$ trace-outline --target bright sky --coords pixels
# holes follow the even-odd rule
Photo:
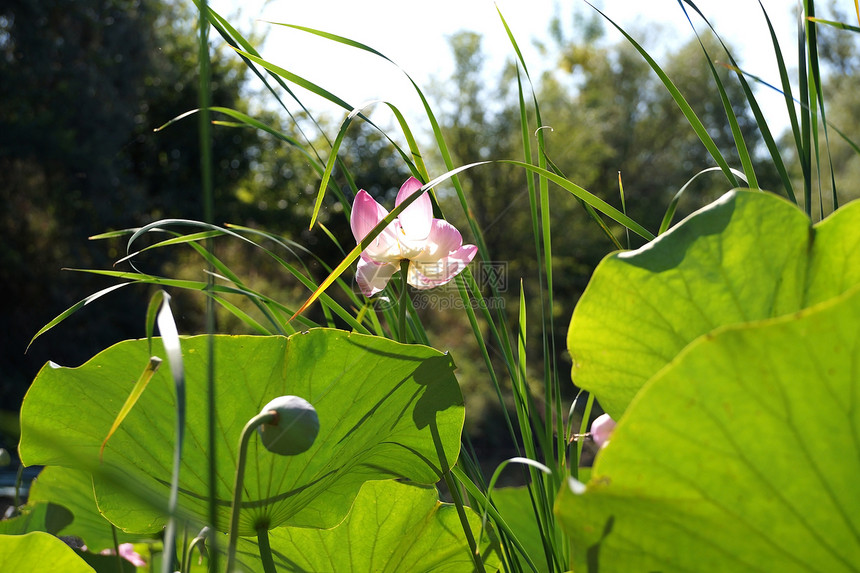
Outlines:
[[[411,119],[420,117],[420,101],[400,70],[379,58],[293,29],[270,25],[258,20],[296,24],[348,37],[380,51],[402,67],[427,94],[435,80],[448,78],[453,69],[453,60],[446,38],[461,29],[482,33],[489,73],[499,69],[514,53],[495,8],[497,4],[516,37],[533,77],[555,63],[541,58],[532,40],[546,37],[549,21],[557,12],[568,29],[574,9],[592,10],[583,0],[455,0],[410,1],[398,0],[210,0],[212,6],[246,34],[251,30],[268,34],[261,52],[266,59],[324,87],[356,106],[378,99],[390,101]],[[696,0],[696,4],[725,39],[741,50],[737,56],[746,70],[778,84],[777,69],[762,12],[756,0]],[[596,0],[606,14],[627,30],[653,23],[664,24],[659,39],[667,51],[684,43],[692,33],[677,0]],[[792,0],[761,0],[777,32],[788,67],[796,65],[796,2]],[[761,106],[770,112],[772,127],[786,123],[781,95],[762,95]],[[306,102],[313,109],[343,116],[340,111],[310,97]],[[621,35],[611,28],[608,39],[621,39]],[[693,21],[701,31],[705,26],[694,16]],[[388,113],[378,105],[379,113]]]

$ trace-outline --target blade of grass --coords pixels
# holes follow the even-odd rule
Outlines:
[[[303,137],[308,147],[316,158],[315,164],[321,165],[324,163],[312,140],[305,133],[300,123],[283,101],[254,62],[241,53],[246,52],[258,58],[261,57],[250,42],[241,36],[226,20],[209,9],[210,21],[228,45],[234,49],[253,73],[259,77],[267,89],[275,98],[290,118]],[[280,87],[289,94],[311,121],[325,142],[331,145],[331,141],[314,116],[290,88],[283,78],[273,71],[265,69]],[[353,193],[357,193],[358,189],[349,171],[339,159],[337,161],[343,175]],[[399,147],[390,138],[386,132],[380,129],[368,120],[369,124],[375,128],[394,145],[395,149],[402,155],[412,170],[412,163]],[[349,217],[349,205],[338,186],[334,186],[333,190],[343,206],[345,215]],[[418,156],[416,162],[420,165],[424,165],[420,158],[420,153],[413,146],[414,140],[408,132],[406,136],[413,154]],[[403,126],[402,114],[397,110],[392,109]],[[421,180],[427,180],[426,176]]]
[[[153,223],[151,228],[147,232],[161,231],[174,235],[174,237],[151,245],[120,259],[115,265],[130,259],[147,250],[181,244],[186,244],[190,246],[202,256],[209,266],[207,277],[212,274],[212,269],[216,268],[241,290],[251,292],[233,272],[211,252],[211,244],[207,247],[198,244],[199,240],[232,234],[231,232],[210,224],[183,220],[179,224],[204,227],[208,230],[188,235],[182,235],[170,230],[169,226],[178,223],[167,220]],[[248,298],[269,320],[278,333],[284,334],[284,323],[277,320],[265,302],[255,297]],[[244,312],[236,316],[247,323],[246,318],[250,318]],[[235,306],[222,304],[226,309],[236,308]],[[132,232],[133,238],[140,229]],[[256,329],[260,324],[251,324]],[[232,233],[234,237],[243,238],[240,236]]]
[[[540,569],[536,565],[528,554],[516,535],[514,531],[493,505],[489,503],[485,495],[465,474],[461,469],[455,466],[451,469],[451,473],[473,498],[477,500],[481,508],[486,510],[489,515],[500,531],[504,532],[506,538],[510,540],[517,549],[531,570],[537,573]]]
[[[551,423],[545,423],[543,427],[532,430],[532,424],[538,426],[538,417],[533,407],[527,380],[526,358],[526,343],[527,317],[525,299],[521,280],[519,303],[519,330],[517,338],[517,375],[515,379],[515,387],[514,402],[517,410],[520,434],[523,440],[525,452],[530,463],[528,469],[530,477],[528,486],[542,541],[548,570],[562,570],[557,560],[552,542],[554,526],[552,522],[551,503],[546,491],[544,477],[536,472],[536,468],[543,470],[546,466],[533,461],[538,457],[535,447],[536,438],[546,459],[550,459],[552,455]],[[553,409],[546,410],[546,416],[551,419]],[[553,475],[550,469],[546,468],[545,474]],[[490,494],[488,489],[488,500]]]
[[[93,269],[65,269],[76,272],[82,272],[129,280],[134,282],[115,285],[111,288],[137,283],[142,284],[151,284],[169,287],[206,292],[207,285],[206,281],[198,281],[166,278],[134,272]],[[259,298],[287,315],[292,316],[294,311],[272,299],[255,291],[246,290],[215,284],[212,288],[212,292],[246,296]],[[309,319],[302,317],[300,321],[307,328],[312,328],[320,326]]]
[[[731,184],[736,187],[738,184],[728,164],[704,126],[683,96],[671,80],[653,58],[626,32],[617,24],[592,4],[586,0],[588,4],[621,33],[646,61],[662,82],[692,127],[703,144]]]
[[[260,55],[251,43],[244,38],[228,21],[209,8],[207,12],[210,24],[216,29],[228,45],[239,52],[240,47],[245,51],[259,57]],[[293,114],[285,104],[280,96],[254,63],[240,54],[244,62],[261,81],[269,92],[281,106],[305,138],[307,145],[313,150],[318,162],[323,163],[311,140],[307,137]],[[272,74],[273,78],[284,91],[296,102],[318,130],[325,136],[319,124],[315,118],[285,82],[277,74]],[[199,0],[193,0],[199,8]]]
[[[684,5],[685,2],[691,5],[696,11],[700,13],[698,9],[691,0],[678,0],[679,5],[683,11],[701,47],[718,90],[722,104],[728,120],[737,152],[743,168],[748,186],[754,189],[759,188],[755,174],[752,161],[731,103],[722,81],[703,42]]]
[[[684,184],[674,196],[670,202],[665,213],[658,231],[659,236],[668,230],[670,226],[680,200],[689,186],[694,181],[700,176],[710,172],[719,171],[718,167],[712,167],[703,170],[697,173]],[[736,176],[741,180],[745,181],[744,174],[737,171],[733,170]]]
[[[770,154],[771,161],[781,179],[786,195],[793,203],[797,204],[797,200],[789,174],[781,155],[780,149],[775,140],[762,111],[749,84],[746,80],[746,76],[770,88],[782,93],[779,89],[748,73],[739,68],[730,54],[731,64],[717,63],[736,73],[738,77],[765,144]]]
[[[341,141],[349,124],[356,115],[378,130],[395,148],[408,165],[412,163],[410,156],[403,151],[387,134],[384,130],[379,129],[374,123],[359,111],[365,106],[354,107],[344,100],[318,85],[303,78],[285,69],[248,52],[236,49],[239,54],[275,74],[335,104],[349,112],[349,115],[339,131],[338,136]],[[327,164],[331,164],[331,168],[326,171],[333,169],[334,160],[337,156],[337,150],[341,143],[336,139]],[[340,200],[345,203],[345,199],[341,195]],[[321,199],[317,198],[317,203],[321,203]],[[318,214],[318,207],[314,211]],[[395,107],[388,103],[389,107]]]
[[[553,419],[561,420],[561,382],[556,365],[555,349],[555,337],[552,265],[551,222],[549,215],[548,183],[546,178],[538,174],[538,186],[540,194],[540,223],[537,216],[534,186],[530,186],[533,228],[537,260],[541,261],[541,251],[543,250],[543,266],[537,265],[542,270],[539,274],[541,321],[541,335],[544,370],[544,442],[542,446],[546,460],[554,461],[563,468],[566,445],[559,431],[554,453],[549,446],[553,430]],[[562,174],[547,155],[539,102],[529,74],[527,65],[513,33],[498,5],[497,12],[521,66],[529,81],[537,126],[536,135],[538,147],[538,167],[544,169],[548,166],[557,174]],[[535,507],[536,514],[544,519],[550,531],[557,530],[552,523],[552,503],[557,487],[552,484],[540,491],[542,504],[539,508]],[[543,537],[545,551],[551,553],[553,559],[548,559],[548,565],[560,568],[559,558],[566,564],[569,560],[569,552],[566,544],[546,543],[549,536]],[[528,125],[518,67],[517,74],[522,126],[524,137],[524,149],[528,149]],[[591,206],[577,198],[590,217],[597,222],[611,240],[617,245],[615,238]],[[543,476],[535,476],[532,471],[533,482],[546,483],[554,479],[544,480]],[[533,164],[531,152],[524,154],[527,163]],[[543,276],[546,277],[546,303],[544,299]],[[533,505],[535,496],[530,493]],[[530,183],[533,178],[527,177]],[[543,232],[539,236],[538,229]]]
[[[331,148],[328,160],[323,173],[308,229],[312,229],[317,218],[323,202],[325,191],[338,157],[338,152],[348,128],[355,116],[360,114],[363,108],[354,108],[342,122]],[[346,204],[346,201],[341,202]]]
[[[623,214],[627,215],[626,208],[626,203],[624,191],[621,171],[618,171],[618,182],[619,192],[622,208]],[[627,248],[629,251],[630,247],[630,236],[629,229],[625,228],[625,232]]]
[[[382,53],[365,44],[344,37],[308,27],[278,22],[268,22],[274,25],[290,28],[311,34],[357,49],[370,53],[387,61],[396,67],[408,77],[404,69]],[[417,143],[403,115],[395,106],[386,102],[394,114],[401,128],[406,139],[417,170],[416,177],[422,180],[429,180],[429,174],[423,161],[423,157],[418,149]]]
[[[481,327],[479,326],[470,295],[464,277],[458,275],[455,279],[458,291],[464,304],[463,306],[465,310],[477,344],[492,384],[494,390],[501,406],[501,412],[510,436],[516,437],[511,419],[504,399],[500,382],[491,359],[487,344],[482,333]],[[520,453],[520,448],[518,440],[514,440],[513,444],[517,452]]]
[[[299,244],[267,232],[236,225],[228,225],[229,228],[260,236],[269,239],[282,246],[291,252],[298,258],[297,254],[293,252],[293,249],[306,253],[314,258],[326,272],[331,273],[332,269],[324,261],[311,251]],[[306,275],[303,275],[297,270],[267,249],[262,249],[267,253],[312,291],[318,286],[308,278],[310,271],[307,266],[302,262]],[[360,324],[368,305],[361,302],[357,294],[339,277],[335,282],[340,286],[341,290],[357,308],[363,309],[355,313],[355,320]],[[379,336],[385,335],[375,313],[366,313],[369,318],[371,326]],[[320,299],[324,306],[325,311],[329,312],[326,305],[329,298],[324,296]],[[330,238],[340,248],[335,238],[329,234]],[[422,336],[426,340],[426,333]],[[338,312],[346,312],[344,309]]]
[[[212,146],[210,114],[209,110],[212,90],[209,36],[209,9],[207,0],[200,0],[199,7],[198,30],[199,77],[198,96],[200,113],[198,126],[202,196],[204,207],[204,220],[211,224],[214,220],[214,199]],[[215,384],[215,350],[214,346],[215,318],[214,299],[210,296],[206,296],[205,328],[207,336],[207,390],[206,394],[207,412],[207,443],[208,523],[211,531],[210,540],[214,548],[217,525],[217,502],[219,498],[217,488],[217,440],[215,423],[217,390]],[[173,361],[182,359],[177,336],[173,356],[165,343],[177,388],[177,406],[179,417],[184,418],[184,380],[181,385]],[[170,325],[175,329],[169,307],[169,298],[166,294],[162,308],[167,317],[163,319],[161,312],[157,318],[163,336],[164,327]],[[182,434],[177,433],[177,444],[173,488],[178,491],[178,467],[181,462]],[[206,295],[211,295],[214,280],[209,272],[207,280]],[[171,514],[175,511],[177,494],[171,490]],[[213,550],[212,570],[217,572],[218,566],[217,552]],[[165,538],[165,547],[171,527],[176,525],[172,515]],[[213,239],[208,237],[206,250],[211,252]],[[163,570],[167,570],[168,558],[166,549]],[[183,430],[185,419],[181,419],[177,431]],[[180,386],[182,386],[182,406],[179,399]]]
[[[517,165],[523,168],[541,175],[556,184],[594,208],[647,240],[653,239],[654,235],[639,224],[601,199],[575,184],[558,175],[547,170],[524,162],[513,160],[499,160],[495,162]]]
[[[809,70],[806,57],[806,45],[807,37],[804,13],[805,8],[799,0],[798,4],[797,27],[797,33],[799,100],[804,103],[800,111],[800,141],[798,147],[799,158],[803,172],[804,187],[803,192],[805,213],[811,217],[812,209],[811,201],[812,197],[812,167],[811,118],[810,93],[808,87],[808,78]]]
[[[202,228],[234,237],[260,248],[275,260],[308,288],[313,291],[318,287],[315,283],[277,255],[233,231],[205,223],[182,219],[169,219],[152,223],[137,230],[133,233],[128,243],[129,248],[139,237],[148,232],[159,230],[164,230],[172,226],[188,226]],[[254,299],[261,301],[267,305],[273,305],[282,310],[286,308],[243,284],[239,277],[230,271],[228,267],[222,263],[209,252],[193,242],[185,242],[191,246],[206,260],[227,275],[229,281],[237,285],[236,289],[231,292],[241,293]],[[370,333],[365,327],[356,321],[352,315],[344,309],[326,294],[322,301],[358,332]],[[274,325],[280,329],[280,325],[276,321],[272,321]]]
[[[156,319],[159,332],[161,336],[175,388],[176,396],[176,423],[174,435],[175,442],[174,449],[173,466],[168,503],[168,519],[164,536],[163,548],[162,570],[171,570],[175,567],[173,562],[174,556],[178,502],[179,480],[185,429],[185,375],[181,347],[177,328],[169,304],[170,296],[164,292],[161,308]]]
[[[527,359],[526,354],[526,328],[527,324],[525,299],[521,280],[518,313],[517,352],[515,362],[515,372],[513,377],[514,403],[517,413],[517,419],[526,457],[534,459],[538,456],[535,447],[535,437],[531,429],[532,417],[532,412],[530,408],[529,389],[527,381],[526,364]],[[538,432],[538,439],[543,439],[542,434]]]
[[[243,310],[223,297],[214,293],[210,293],[213,300],[239,319],[253,330],[262,335],[289,335],[297,332],[286,321],[278,326],[276,331],[266,327]]]
[[[31,339],[24,352],[28,351],[33,342],[43,334],[59,324],[77,311],[105,295],[124,287],[135,283],[127,282],[113,285],[90,295],[79,301],[61,313],[41,328],[37,332]]]
[[[808,28],[808,45],[810,60],[811,73],[813,80],[813,88],[812,92],[817,102],[821,118],[821,124],[824,134],[826,155],[828,160],[831,179],[831,208],[834,212],[838,207],[837,189],[832,157],[830,150],[830,145],[820,68],[819,63],[817,32],[817,27],[814,21],[814,1],[809,0],[807,20],[812,21]],[[820,179],[821,169],[819,156],[817,131],[818,123],[816,119],[815,128],[816,163],[819,179],[819,210],[820,219],[824,218],[822,190]]]
[[[316,156],[307,151],[304,145],[295,139],[242,112],[229,108],[218,106],[210,106],[209,110],[227,115],[237,120],[243,124],[265,132],[271,135],[295,148],[306,157],[311,167],[319,174],[323,173],[323,168]],[[190,116],[196,113],[200,113],[201,109],[195,109],[183,113],[173,118],[162,125],[154,129],[154,133],[164,130],[173,124]]]
[[[592,220],[598,225],[605,235],[618,251],[626,249],[614,235],[607,225],[593,207],[578,197],[576,197],[577,201],[583,208]],[[565,175],[549,157],[546,157],[547,165],[553,173],[567,180]],[[627,216],[623,199],[623,189],[622,192],[622,214]],[[629,249],[629,228],[625,227],[625,231],[627,236],[628,247]],[[620,172],[619,174],[619,184],[620,182]]]
[[[726,67],[744,76],[749,78],[755,82],[782,95],[786,94],[779,88],[757,76],[732,65],[722,64]],[[850,146],[855,152],[860,153],[860,146],[851,139],[842,131],[832,123],[828,121],[827,126],[839,135],[842,140]],[[799,107],[809,107],[796,99],[792,99],[792,102]],[[793,193],[791,198],[795,202]]]
[[[759,4],[768,27],[780,77],[780,82],[782,89],[773,88],[783,94],[786,104],[786,108],[795,142],[796,149],[800,152],[802,145],[798,116],[794,104],[795,100],[792,94],[791,86],[784,58],[770,18],[761,1],[759,0]],[[760,82],[766,85],[770,85],[763,81],[759,79]]]
[[[589,393],[584,410],[580,426],[579,435],[585,435],[588,429],[590,420],[591,412],[592,411],[595,399],[593,394]],[[582,452],[584,445],[584,441],[580,440],[577,443],[577,460],[580,460],[582,456]]]
[[[147,386],[162,362],[160,358],[152,356],[148,361],[146,366],[133,387],[128,397],[121,408],[100,447],[99,456],[101,461],[105,447],[110,439],[130,412]]]
[[[553,402],[554,388],[552,382],[552,375],[553,363],[550,358],[551,346],[548,342],[551,338],[547,331],[551,327],[546,318],[548,313],[544,287],[544,269],[540,262],[543,258],[538,207],[537,191],[532,174],[526,174],[532,227],[532,231],[536,261],[539,299],[541,338],[544,369],[543,375],[544,389],[544,412],[553,412]],[[528,116],[528,112],[525,102],[523,83],[520,73],[520,64],[527,75],[526,63],[522,60],[517,68],[518,102],[519,106],[524,162],[533,163]],[[521,53],[500,11],[500,17],[509,34],[509,38],[520,59]],[[535,109],[539,109],[533,88],[532,93]],[[549,424],[545,424],[544,436],[548,430]],[[516,436],[511,436],[516,443]],[[550,440],[544,439],[545,443]],[[539,122],[537,116],[535,121]],[[543,126],[537,129],[542,130]]]
[[[544,464],[528,458],[520,457],[514,457],[502,461],[497,467],[492,476],[486,491],[486,503],[482,510],[481,533],[478,538],[482,538],[485,530],[489,507],[492,505],[491,499],[492,493],[503,470],[511,463],[522,464],[547,474],[552,474],[552,470]]]
[[[186,235],[180,235],[177,233],[170,233],[176,236],[145,247],[137,251],[131,253],[115,261],[113,267],[118,265],[151,250],[172,246],[193,243],[224,235],[223,230],[217,229]],[[159,231],[171,232],[158,228],[152,230]]]
[[[404,70],[392,60],[380,52],[367,45],[342,36],[303,26],[276,22],[268,22],[274,25],[281,26],[305,32],[346,46],[364,51],[381,58],[387,61],[396,67],[408,77]],[[395,105],[385,102],[394,114],[405,137],[415,164],[413,166],[411,161],[406,161],[410,168],[414,167],[413,174],[421,180],[429,180],[429,174],[424,163],[422,155],[419,150],[415,139],[403,115]]]
[[[853,32],[860,32],[860,27],[855,26],[835,21],[810,16],[806,18],[808,21],[833,27],[835,28]],[[855,6],[857,1],[855,0]]]
[[[367,120],[362,111],[377,103],[384,103],[394,113],[407,139],[410,149],[411,156],[407,156],[383,131],[383,133],[394,146],[409,167],[411,172],[422,180],[427,180],[428,176],[415,140],[403,116],[395,105],[381,100],[369,102],[358,108],[353,109],[342,122],[331,149],[329,157],[324,171],[315,203],[309,227],[313,228],[322,205],[325,191],[335,165],[338,160],[338,154],[347,130],[353,119],[357,116]],[[414,159],[418,165],[412,163]]]

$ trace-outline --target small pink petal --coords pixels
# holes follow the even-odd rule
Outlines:
[[[147,564],[143,557],[134,550],[133,544],[129,543],[124,543],[119,545],[119,556],[128,561],[137,567],[145,567]],[[116,551],[112,548],[101,550],[100,555],[115,555]]]
[[[423,290],[431,289],[444,284],[444,282],[430,278],[421,272],[427,264],[418,263],[411,261],[409,267],[407,278],[407,283],[416,289]],[[429,263],[429,265],[435,265],[439,263]]]
[[[354,201],[350,221],[352,231],[357,243],[361,242],[382,219],[388,215],[388,211],[378,203],[365,190],[360,190]],[[397,244],[395,229],[395,220],[385,228],[367,248],[366,251],[374,255],[386,252]]]
[[[462,237],[459,231],[452,225],[446,221],[439,219],[433,219],[432,223],[432,227],[424,246],[423,252],[413,259],[422,262],[428,262],[440,259],[461,248],[462,244]]]
[[[462,264],[461,268],[456,272],[458,273],[473,260],[478,250],[477,246],[469,244],[470,245],[464,245],[455,251],[449,254],[448,259],[449,261]]]
[[[612,432],[616,426],[616,422],[607,414],[603,414],[593,421],[591,427],[591,434],[594,441],[599,447],[603,447],[609,440]]]
[[[464,245],[449,255],[436,261],[422,262],[415,260],[410,265],[410,271],[407,281],[414,287],[422,290],[432,288],[446,284],[466,268],[477,252],[477,247],[473,245]]]
[[[383,290],[391,277],[398,268],[396,265],[385,263],[379,263],[375,261],[363,254],[360,258],[357,266],[356,275],[356,280],[363,294],[369,297]]]
[[[430,233],[433,220],[432,203],[427,192],[422,192],[420,196],[409,205],[398,217],[404,237],[410,241],[416,241],[426,239]],[[397,207],[406,199],[421,190],[422,183],[414,177],[410,177],[401,187],[398,193],[395,204]]]
[[[137,567],[143,567],[147,565],[146,561],[134,549],[133,544],[129,543],[119,544],[119,552],[120,556],[130,562]]]
[[[350,225],[356,242],[361,242],[367,235],[388,213],[385,209],[370,196],[366,191],[362,189],[357,194],[354,201],[350,221]]]

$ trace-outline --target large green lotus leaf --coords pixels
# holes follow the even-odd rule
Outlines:
[[[0,534],[9,535],[20,535],[36,531],[46,532],[55,535],[73,521],[73,514],[65,507],[54,503],[31,500],[22,509],[20,515],[7,519],[0,519]]]
[[[532,498],[527,487],[507,487],[495,489],[492,493],[492,501],[503,518],[513,531],[535,565],[542,571],[549,571],[543,539],[535,512]]]
[[[50,573],[94,573],[94,569],[89,565],[70,547],[57,537],[43,532],[33,532],[25,535],[0,535],[0,564],[5,572]]]
[[[319,328],[289,337],[215,336],[217,502],[221,526],[227,523],[240,433],[246,422],[278,395],[298,395],[313,403],[318,413],[321,431],[309,451],[287,458],[268,452],[256,437],[251,440],[242,502],[241,533],[252,534],[258,526],[332,527],[343,519],[363,481],[399,477],[426,484],[437,482],[440,472],[457,459],[464,412],[451,358],[425,346],[399,344],[385,339]],[[22,405],[21,459],[27,464],[55,464],[93,472],[98,507],[109,520],[130,533],[152,533],[163,527],[173,456],[175,416],[174,385],[165,367],[160,369],[105,449],[103,465],[98,465],[99,448],[136,379],[150,359],[146,340],[123,342],[104,351],[79,368],[64,368],[48,365],[40,371]],[[208,430],[206,408],[207,337],[182,339],[187,395],[186,431],[180,478],[180,510],[192,519],[207,517]],[[160,340],[152,348],[161,353]]]
[[[28,504],[43,502],[57,505],[69,511],[73,517],[72,521],[54,533],[61,536],[73,536],[80,537],[91,552],[97,553],[101,550],[114,547],[114,534],[112,526],[99,512],[94,495],[92,477],[89,473],[79,470],[57,466],[51,466],[43,469],[31,485],[28,498]],[[118,543],[142,541],[142,536],[127,534],[121,531],[116,531]]]
[[[782,573],[806,571],[833,573],[856,570],[860,564],[860,423],[860,287],[791,316],[723,328],[690,344],[676,360],[645,385],[598,456],[587,487],[572,481],[559,495],[555,509],[572,542],[575,571],[707,571],[711,572],[778,571]]]
[[[568,335],[568,346],[573,362],[572,376],[575,384],[595,394],[604,410],[618,419],[642,385],[692,341],[717,327],[789,314],[842,293],[860,281],[860,201],[847,205],[814,227],[804,213],[794,205],[772,194],[755,191],[732,191],[708,207],[698,211],[649,244],[635,251],[614,253],[600,263],[574,311]]]
[[[346,519],[335,528],[327,530],[287,527],[280,527],[270,532],[270,541],[277,571],[287,572],[360,571],[387,572],[450,572],[475,571],[471,553],[455,505],[439,503],[436,488],[411,485],[386,480],[365,483]],[[253,563],[259,559],[257,544],[247,540],[241,542],[239,561],[245,564],[245,571],[259,571],[262,567]],[[481,543],[481,553],[486,571],[498,571],[501,564],[496,547],[491,547],[486,535]],[[468,520],[474,536],[478,535],[481,525],[481,517],[466,507]]]

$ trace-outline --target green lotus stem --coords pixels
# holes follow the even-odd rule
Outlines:
[[[406,305],[408,300],[409,300],[407,292],[407,279],[409,264],[409,259],[402,259],[400,263],[401,283],[401,289],[399,305],[398,309],[399,313],[399,336],[400,342],[407,343],[406,326]]]
[[[253,417],[243,428],[239,444],[236,472],[231,510],[231,518],[230,522],[227,567],[227,572],[232,573],[234,567],[238,533],[242,489],[244,480],[244,473],[247,457],[247,447],[251,437],[256,429],[261,425],[275,421],[278,415],[274,410],[269,410]]]
[[[450,470],[443,472],[443,478],[450,493],[462,525],[464,533],[471,550],[471,556],[476,572],[481,572],[486,570],[483,563],[478,544],[473,535],[468,519],[466,515],[462,497],[459,487],[452,475]]]
[[[19,461],[19,464],[17,469],[15,482],[13,502],[13,508],[11,516],[13,517],[20,514],[20,491],[22,483],[23,477],[23,471],[24,467],[23,463]]]
[[[264,573],[277,573],[274,563],[269,542],[268,531],[268,526],[267,526],[257,528],[258,545],[263,567]]]
[[[190,571],[194,550],[198,549],[201,559],[207,555],[206,544],[207,540],[210,536],[211,529],[208,526],[203,528],[197,536],[191,540],[190,544],[186,543],[187,549],[183,556],[181,573],[187,573]],[[217,570],[214,566],[210,557],[210,571]],[[212,556],[218,552],[213,551]]]
[[[118,537],[116,527],[111,522],[111,528],[112,536],[114,547],[115,554],[117,559],[118,572],[123,570],[122,556],[120,554]]]

